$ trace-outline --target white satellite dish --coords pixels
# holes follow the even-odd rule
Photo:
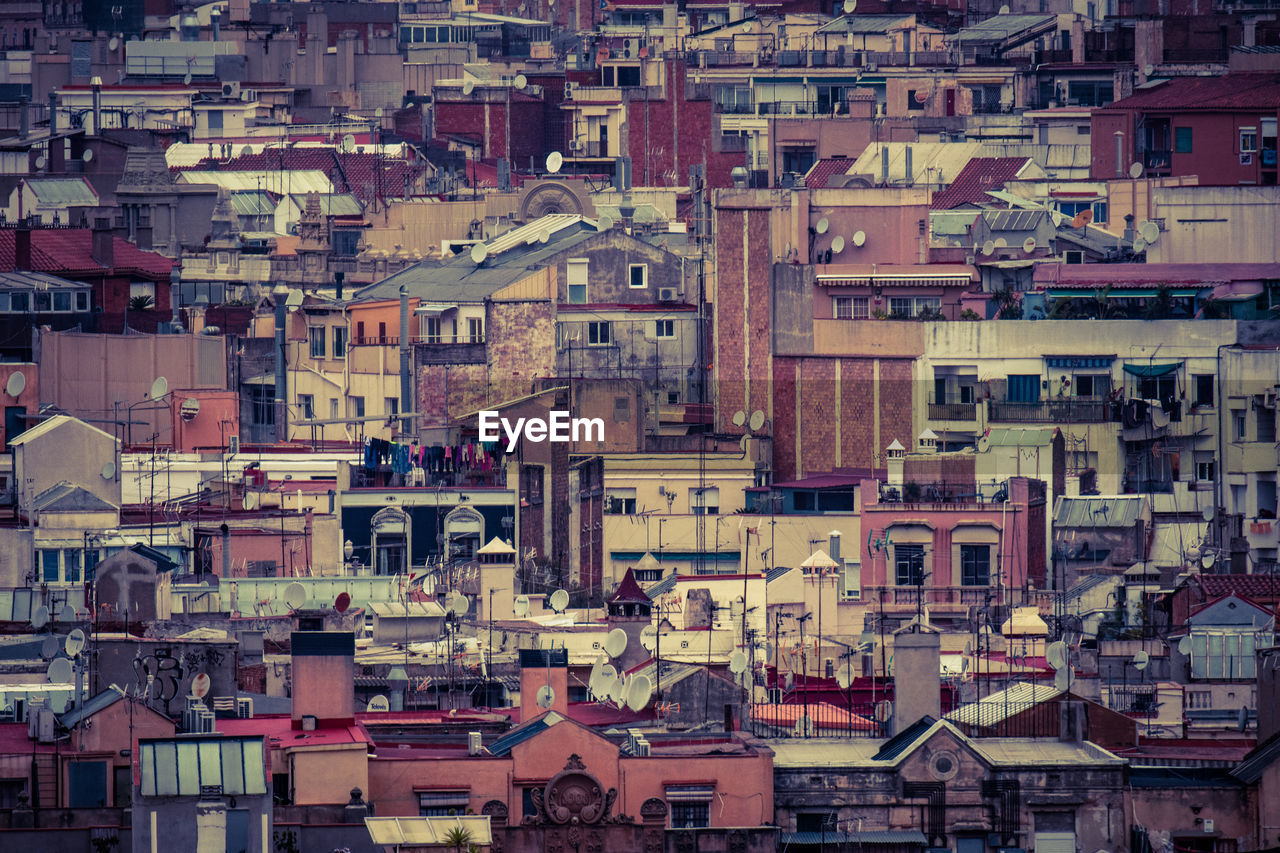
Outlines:
[[[842,7],[844,14],[850,14],[856,10],[857,0],[844,0]]]
[[[119,45],[119,39],[113,36],[109,40],[108,45],[108,49],[111,51],[116,51]]]
[[[614,221],[612,217],[606,214],[600,216],[597,222],[597,231],[608,231],[613,227]]]
[[[825,216],[819,219],[816,225],[816,231],[819,235],[824,234],[829,230],[829,221]]]
[[[845,249],[845,241],[843,236],[837,236],[832,240],[831,251],[835,254],[839,254]]]
[[[26,378],[24,373],[20,372],[14,372],[9,378],[6,383],[5,389],[7,394],[12,397],[17,397],[25,390],[26,384]]]
[[[47,164],[47,159],[45,155],[41,155],[36,158],[35,164],[36,170],[41,170],[45,168]]]
[[[1190,636],[1184,636],[1179,640],[1178,647],[1178,652],[1184,656],[1190,655],[1192,650],[1192,642]]]
[[[86,644],[86,637],[84,633],[81,629],[77,628],[69,633],[64,642],[64,648],[68,656],[74,658],[83,650]]]
[[[651,679],[646,675],[641,674],[634,677],[627,691],[626,702],[628,708],[634,712],[639,712],[649,703],[653,693],[653,685]]]
[[[530,598],[526,595],[520,595],[515,600],[513,604],[513,611],[515,616],[519,618],[524,618],[530,613]]]
[[[836,681],[838,686],[842,689],[848,689],[853,682],[855,676],[853,667],[851,663],[845,663],[836,671]]]
[[[749,424],[749,428],[753,431],[758,431],[764,426],[765,420],[765,413],[761,410],[757,410],[751,413]]]
[[[543,228],[540,232],[538,236],[539,243],[545,244],[549,242],[551,235],[551,231],[549,228]]]
[[[731,654],[728,665],[731,673],[738,674],[742,673],[747,667],[748,663],[748,659],[745,653],[740,650],[736,650]]]
[[[86,163],[90,163],[94,158],[94,153],[92,149],[86,149],[81,156],[82,162]]]
[[[76,611],[75,607],[69,604],[64,604],[57,613],[57,621],[64,623],[69,622],[74,622],[76,619]]]
[[[1211,551],[1207,551],[1202,554],[1200,561],[1203,568],[1208,569],[1212,568],[1216,562],[1216,554]]]
[[[1138,162],[1131,163],[1129,170],[1129,174],[1132,179],[1137,179],[1142,176],[1144,169],[1142,163]]]
[[[737,410],[732,417],[732,422],[734,426],[741,427],[747,422],[747,413],[741,410]]]
[[[1072,667],[1065,667],[1055,672],[1054,683],[1055,688],[1062,692],[1067,692],[1074,681],[1074,672]]]
[[[104,480],[110,480],[114,478],[116,471],[116,465],[114,461],[108,461],[103,467],[100,473]]]
[[[388,697],[381,695],[376,695],[370,699],[366,708],[367,712],[386,712],[390,710],[390,705]]]
[[[518,74],[513,81],[513,87],[517,90],[524,90],[528,84],[527,77],[523,74]]]
[[[151,400],[157,400],[167,394],[168,390],[167,377],[161,376],[154,380],[149,389],[148,395]]]
[[[1133,242],[1133,251],[1136,253],[1140,253],[1145,251],[1147,247],[1146,241],[1140,237],[1136,237]]]
[[[538,690],[536,696],[536,704],[541,708],[545,710],[551,708],[555,701],[555,690],[549,685],[543,685]]]
[[[205,673],[199,673],[192,679],[191,688],[191,695],[199,699],[202,699],[207,696],[211,688],[211,680],[209,675]]]
[[[1011,10],[1009,5],[1005,4],[1000,7],[998,14],[1003,15],[1009,15]]]
[[[982,254],[988,256],[994,253],[996,246],[995,242],[989,239],[982,245]]]
[[[626,704],[626,700],[629,688],[627,681],[623,678],[618,678],[613,684],[609,691],[609,700],[615,707],[620,708]]]
[[[1155,243],[1159,239],[1160,233],[1159,225],[1156,222],[1148,220],[1143,222],[1139,230],[1141,237],[1145,240],[1148,245]]]
[[[183,401],[179,413],[182,420],[189,423],[195,419],[199,414],[201,405],[199,399],[192,397]]]
[[[874,717],[878,722],[885,723],[891,719],[893,711],[893,705],[891,701],[885,700],[876,704],[874,711]]]
[[[546,172],[553,174],[558,173],[563,164],[563,155],[558,151],[553,151],[547,157],[545,162]]]
[[[620,628],[615,628],[610,631],[605,640],[603,646],[604,650],[609,655],[616,658],[624,652],[627,646],[628,639],[626,633]]]
[[[469,609],[470,603],[467,597],[462,593],[455,591],[449,595],[449,608],[455,615],[460,617],[465,615]]]
[[[994,242],[995,247],[1000,249],[1008,247],[1008,241],[1003,237],[997,237]]]
[[[478,265],[482,264],[486,259],[488,255],[488,247],[482,242],[474,244],[470,251],[471,260]]]
[[[653,651],[657,645],[658,637],[658,632],[656,626],[650,625],[641,630],[640,639],[642,647],[649,651]]]
[[[771,663],[773,659],[773,647],[766,644],[757,647],[759,656],[762,658],[765,663]]]
[[[1154,74],[1155,68],[1153,64],[1149,63],[1144,65],[1143,70],[1143,76],[1149,77]]]
[[[1149,653],[1144,650],[1140,650],[1135,654],[1132,662],[1134,666],[1138,671],[1142,671],[1146,669],[1150,662],[1150,658]]]
[[[66,658],[57,658],[50,663],[47,672],[47,678],[50,683],[55,684],[66,684],[71,682],[74,677],[73,668],[70,660]]]
[[[862,247],[866,241],[866,235],[864,231],[858,229],[853,236],[853,244],[857,247]]]
[[[62,713],[66,711],[71,703],[71,697],[69,693],[61,693],[63,694],[52,695],[48,697],[49,707],[56,713]]]
[[[609,689],[618,678],[618,672],[610,663],[604,663],[600,668],[597,676],[598,694],[603,696],[607,694]]]
[[[59,649],[59,645],[56,636],[47,635],[42,644],[42,658],[47,659],[51,659],[57,655]]]
[[[284,601],[291,609],[296,610],[302,607],[306,602],[307,598],[306,589],[301,583],[294,581],[287,585],[284,591]]]
[[[185,74],[183,79],[184,85],[190,85],[193,79],[192,74],[189,72]]]
[[[1049,645],[1046,651],[1046,660],[1053,669],[1059,670],[1067,665],[1067,647],[1065,643],[1060,640]]]
[[[475,88],[475,82],[469,79],[463,82],[462,93],[468,96],[472,94]]]
[[[353,134],[348,133],[343,136],[341,142],[341,150],[345,153],[349,153],[355,150],[356,142]]]
[[[1036,238],[1032,237],[1028,237],[1024,241],[1022,245],[1024,252],[1029,254],[1035,250],[1037,246]]]
[[[559,613],[563,612],[568,607],[569,601],[569,595],[564,589],[558,589],[553,592],[548,600],[548,604],[554,612]]]
[[[302,305],[304,301],[304,296],[301,290],[291,290],[286,298],[286,306],[290,312],[296,312]]]
[[[50,615],[49,609],[45,605],[41,605],[32,613],[31,620],[32,627],[38,629],[42,628],[49,623]]]

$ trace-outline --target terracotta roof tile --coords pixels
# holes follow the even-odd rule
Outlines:
[[[402,160],[365,152],[342,153],[333,148],[306,147],[285,149],[275,148],[256,153],[238,155],[227,160],[208,158],[189,166],[174,167],[173,171],[310,171],[322,171],[335,186],[335,191],[351,193],[366,203],[380,196],[398,198],[403,195],[406,178],[412,183],[425,171],[424,167]]]
[[[1240,73],[1209,77],[1183,77],[1171,79],[1157,86],[1137,91],[1130,97],[1114,102],[1106,110],[1153,109],[1164,109],[1176,111],[1200,110],[1221,111],[1240,109],[1261,109],[1273,111],[1280,107],[1280,73]]]
[[[965,204],[977,204],[993,201],[985,192],[1002,189],[1006,181],[1013,180],[1026,163],[1028,158],[1018,157],[972,158],[959,173],[949,187],[936,195],[931,206],[935,210],[949,210]]]
[[[854,163],[854,159],[846,157],[836,157],[823,159],[816,162],[805,176],[805,184],[810,189],[819,189],[827,187],[829,179],[833,176],[845,174]]]
[[[31,266],[33,271],[62,275],[102,274],[107,268],[93,259],[91,230],[80,228],[32,229]],[[113,237],[114,270],[121,272],[134,272],[157,278],[167,278],[173,266],[173,261],[155,252],[144,250],[119,237]],[[0,270],[14,270],[15,228],[0,229]]]

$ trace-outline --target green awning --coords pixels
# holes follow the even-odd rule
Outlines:
[[[1141,378],[1151,378],[1165,376],[1177,370],[1184,365],[1181,361],[1162,364],[1125,364],[1123,368],[1124,372],[1130,375]]]

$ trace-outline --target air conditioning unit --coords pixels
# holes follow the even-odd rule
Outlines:
[[[473,731],[468,733],[468,756],[479,756],[483,749],[482,738],[482,733],[478,731]]]
[[[572,81],[566,81],[564,91],[564,100],[572,100],[579,84]]]
[[[213,712],[203,707],[190,709],[183,714],[183,727],[186,732],[196,734],[212,734],[215,730],[215,716]]]
[[[241,100],[241,84],[238,82],[223,82],[221,85],[221,95],[224,99]]]
[[[674,302],[678,301],[679,295],[676,288],[666,287],[658,289],[658,302]]]
[[[569,140],[568,146],[571,151],[581,151],[585,146],[579,139],[575,138]]]
[[[651,754],[651,746],[649,741],[645,738],[642,737],[637,739],[634,751],[634,755],[638,757],[649,757]]]
[[[867,62],[865,68],[866,71],[870,72],[874,72],[878,71],[878,67],[877,63],[873,62]]]
[[[624,50],[623,54],[624,58],[631,59],[638,57],[639,43],[639,39],[624,39]]]

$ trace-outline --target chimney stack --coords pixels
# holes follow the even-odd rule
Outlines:
[[[551,710],[567,716],[568,697],[567,670],[567,649],[523,649],[519,651],[521,670],[520,681],[521,721],[525,722]],[[541,707],[537,702],[539,690],[549,685],[554,695],[548,708]]]
[[[14,269],[20,271],[31,271],[31,255],[32,233],[29,223],[25,220],[20,220],[15,229],[15,246]]]
[[[110,219],[106,217],[95,217],[91,234],[92,244],[91,248],[93,260],[107,268],[114,268],[114,236],[110,223]]]
[[[291,634],[292,684],[291,715],[294,729],[350,725],[354,719],[355,635],[350,632],[296,631]]]
[[[897,734],[926,716],[936,720],[941,717],[940,688],[940,637],[936,632],[923,630],[913,625],[914,632],[904,631],[896,633],[894,639],[894,682],[893,733]]]

